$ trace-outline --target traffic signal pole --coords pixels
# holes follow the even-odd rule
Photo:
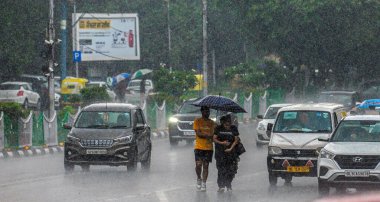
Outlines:
[[[50,0],[49,3],[49,24],[48,31],[49,37],[48,41],[45,41],[50,47],[51,54],[49,54],[48,63],[49,68],[48,81],[49,102],[49,108],[48,115],[50,120],[54,114],[54,72],[53,74],[55,56],[54,54],[55,40],[54,19],[53,21],[54,15],[54,0]]]

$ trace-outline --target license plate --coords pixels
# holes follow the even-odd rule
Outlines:
[[[288,166],[287,168],[287,172],[310,172],[310,167],[306,166]]]
[[[86,154],[107,154],[107,150],[86,150]]]
[[[193,131],[185,131],[184,134],[186,136],[195,136],[195,132]]]
[[[346,170],[345,172],[345,176],[348,177],[369,177],[370,173],[370,171],[368,170],[362,170],[354,171]]]

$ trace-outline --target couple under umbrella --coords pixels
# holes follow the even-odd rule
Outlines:
[[[230,99],[222,96],[216,96],[210,95],[196,100],[191,104],[196,106],[201,107],[202,117],[194,120],[194,129],[196,133],[196,137],[194,149],[196,166],[197,182],[197,188],[201,191],[206,191],[206,183],[208,175],[208,166],[211,161],[212,163],[213,149],[212,142],[215,142],[215,155],[216,165],[218,172],[218,177],[217,181],[219,189],[218,190],[219,193],[224,192],[226,187],[226,191],[232,191],[232,181],[238,169],[239,153],[237,150],[240,142],[239,133],[237,127],[231,124],[231,115],[226,115],[220,118],[220,122],[221,124],[215,127],[214,122],[209,119],[210,112],[210,108],[227,112],[242,113],[247,112],[237,104],[237,103]]]

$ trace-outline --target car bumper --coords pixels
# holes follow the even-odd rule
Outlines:
[[[288,175],[302,177],[313,177],[317,176],[317,157],[302,157],[296,158],[292,157],[274,156],[267,156],[267,164],[268,172],[269,172],[277,176],[284,176]],[[286,167],[283,166],[283,164],[286,159],[289,162],[290,166],[306,166],[306,165],[309,160],[312,162],[312,166],[309,166],[309,172],[289,172]]]
[[[87,148],[82,146],[78,143],[71,143],[65,142],[64,153],[64,158],[65,162],[77,165],[85,164],[96,165],[125,165],[131,161],[135,156],[135,146],[126,144],[116,144],[106,148],[102,147],[96,147]],[[101,154],[87,154],[87,150],[106,150],[106,152]]]
[[[195,138],[195,131],[193,130],[181,130],[176,126],[178,125],[169,125],[169,135],[171,139],[186,140],[194,140]]]
[[[341,186],[352,185],[354,186],[359,185],[367,185],[365,184],[372,185],[380,185],[380,169],[378,165],[375,169],[360,169],[360,171],[365,170],[369,171],[369,176],[363,177],[352,177],[346,176],[346,171],[359,171],[359,169],[342,169],[339,166],[334,160],[328,159],[322,158],[324,159],[319,159],[318,170],[318,178],[331,185],[337,185]]]

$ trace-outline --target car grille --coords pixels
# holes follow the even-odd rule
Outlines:
[[[288,149],[284,149],[282,150],[283,156],[296,157],[316,157],[317,155],[316,150],[300,150]]]
[[[193,130],[193,122],[178,122],[178,126],[180,130]]]
[[[99,139],[92,139],[90,140],[81,140],[81,142],[82,146],[87,147],[109,147],[113,144],[113,140]]]
[[[336,155],[334,159],[342,169],[373,169],[377,166],[380,161],[380,156],[367,156],[349,155]]]

